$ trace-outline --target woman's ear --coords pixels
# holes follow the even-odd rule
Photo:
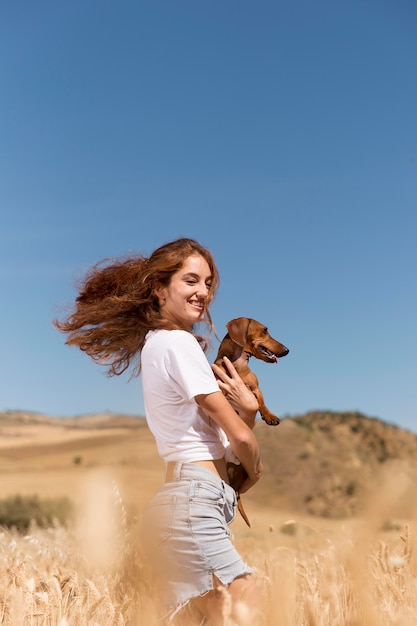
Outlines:
[[[164,303],[166,299],[165,294],[165,288],[163,285],[159,284],[155,284],[153,287],[153,292],[155,296],[159,299],[160,303]]]

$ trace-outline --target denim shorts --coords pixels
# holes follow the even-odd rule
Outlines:
[[[239,577],[253,573],[253,569],[244,562],[232,543],[228,526],[233,520],[236,513],[237,501],[235,491],[212,471],[197,464],[176,462],[173,481],[163,484],[154,495],[143,515],[141,526],[142,549],[155,572],[162,586],[166,609],[175,614],[191,599],[201,595],[213,589],[213,574],[226,586]]]

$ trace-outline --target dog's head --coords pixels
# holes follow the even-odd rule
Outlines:
[[[258,359],[262,360],[269,363],[275,362],[289,353],[289,350],[283,344],[272,338],[268,331],[268,328],[259,322],[250,318],[243,317],[230,320],[226,326],[230,337],[236,344],[242,347],[244,351]]]

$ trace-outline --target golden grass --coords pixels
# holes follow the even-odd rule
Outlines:
[[[254,515],[253,529],[247,529],[239,519],[235,523],[235,543],[245,559],[256,568],[258,583],[265,599],[264,623],[269,626],[414,626],[417,613],[417,566],[415,554],[416,539],[412,520],[392,524],[393,530],[381,531],[373,514],[364,519],[334,522],[321,520],[289,519],[266,527],[271,510]],[[136,522],[128,522],[124,505],[117,485],[102,474],[86,485],[76,523],[69,531],[59,527],[43,530],[33,526],[25,537],[4,529],[0,534],[0,623],[24,626],[139,626],[152,626],[158,623],[158,592],[141,557]],[[235,626],[226,616],[225,626]],[[242,625],[245,613],[242,607]]]
[[[0,470],[0,498],[18,493],[43,497],[67,496],[76,504],[77,518],[69,529],[57,527],[44,531],[33,525],[26,536],[0,528],[0,624],[20,626],[160,626],[158,591],[141,556],[136,520],[129,517],[132,509],[138,517],[161,480],[162,468],[152,437],[145,427],[122,429],[70,429],[60,425],[35,427],[13,423],[2,426]],[[417,565],[416,560],[417,478],[408,465],[399,464],[387,466],[386,474],[376,477],[374,494],[369,494],[364,514],[359,518],[336,520],[308,517],[255,501],[250,492],[245,495],[245,508],[253,526],[249,530],[239,516],[231,527],[237,548],[248,563],[255,567],[258,583],[265,600],[264,625],[269,626],[415,626],[417,611]],[[225,626],[235,626],[228,616],[225,603]],[[243,606],[240,625],[249,623]],[[83,457],[80,464],[73,463],[76,456]]]

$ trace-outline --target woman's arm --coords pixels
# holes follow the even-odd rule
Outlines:
[[[260,454],[257,441],[251,429],[239,416],[226,399],[221,391],[208,394],[202,394],[195,397],[196,401],[206,414],[210,416],[225,432],[234,453],[238,458],[248,474],[248,478],[239,492],[244,493],[260,479],[262,472],[262,464],[260,460]]]
[[[228,371],[229,375],[221,368],[215,364],[211,366],[218,380],[219,387],[227,399],[240,416],[250,428],[254,428],[256,415],[259,408],[258,402],[255,396],[245,384],[240,377],[230,359],[226,355],[223,359]]]

